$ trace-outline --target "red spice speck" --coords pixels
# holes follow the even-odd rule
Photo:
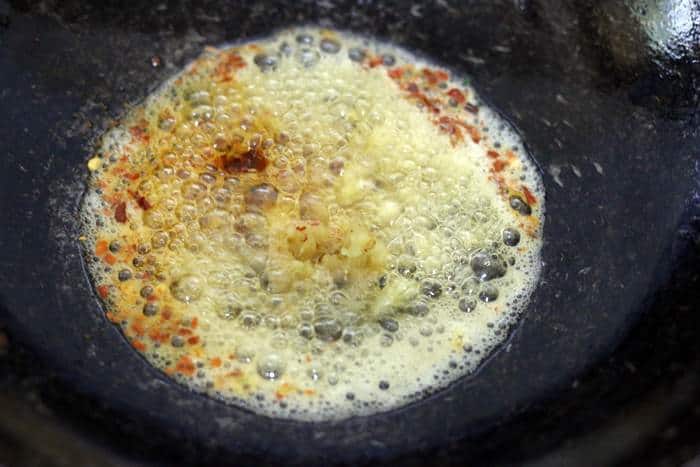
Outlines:
[[[101,240],[96,243],[95,253],[97,256],[101,256],[107,252],[108,248],[108,242],[105,240]]]
[[[500,155],[499,153],[493,150],[488,150],[487,152],[487,156],[494,159],[496,159],[501,156]]]
[[[115,220],[120,223],[124,223],[127,221],[126,208],[126,204],[125,202],[121,202],[116,206],[114,216],[115,216]]]
[[[537,203],[537,199],[536,198],[532,193],[526,186],[522,185],[522,190],[528,204],[532,205]]]
[[[129,130],[133,138],[145,143],[149,141],[150,137],[147,130],[147,122],[143,119],[136,125],[132,126]]]
[[[509,164],[505,161],[501,160],[496,160],[493,164],[493,168],[495,172],[500,172]]]
[[[109,294],[109,286],[107,285],[100,285],[97,287],[97,291],[100,297],[103,299],[107,298]]]
[[[418,86],[414,83],[409,83],[406,89],[411,93],[411,97],[417,100],[425,106],[434,113],[440,113],[440,108],[434,104],[434,101],[430,99],[424,94],[419,91]]]
[[[459,104],[460,104],[464,103],[466,99],[463,93],[459,90],[455,88],[452,88],[446,93]]]
[[[193,337],[188,338],[187,342],[191,345],[194,345],[198,343],[199,341],[199,337],[197,336],[191,336]]]
[[[164,308],[161,314],[162,318],[165,320],[169,320],[172,316],[172,311],[170,308],[166,307],[167,308]]]
[[[149,210],[152,206],[148,200],[144,197],[140,195],[137,199],[137,203],[139,207],[140,207],[144,210]]]
[[[403,69],[399,67],[388,70],[388,74],[390,78],[396,80],[400,79],[403,73]]]
[[[106,256],[105,254],[104,260],[107,264],[112,265],[116,264],[117,258],[111,254],[107,254]]]
[[[232,73],[236,70],[246,67],[246,63],[240,55],[236,52],[226,52],[222,53],[214,72],[215,76],[221,81],[228,81],[232,80]]]
[[[168,341],[170,334],[165,332],[160,332],[162,331],[156,328],[152,330],[149,333],[149,338],[154,341],[162,343]]]
[[[182,356],[176,364],[176,371],[189,376],[193,374],[195,370],[195,366],[191,359],[187,356]]]
[[[137,350],[142,352],[146,350],[146,346],[142,341],[138,340],[133,340],[131,344]]]
[[[379,56],[375,56],[369,60],[368,63],[368,64],[370,68],[374,68],[382,64],[383,63],[383,59]]]
[[[260,147],[249,150],[241,155],[231,155],[223,156],[218,160],[222,168],[230,172],[238,173],[243,172],[260,172],[264,171],[268,164],[268,160]]]
[[[110,310],[106,312],[106,316],[108,320],[114,324],[119,324],[121,320],[119,318],[117,313],[111,310]]]
[[[133,323],[132,322],[131,329],[135,334],[140,336],[144,334],[145,330],[141,321],[137,321]]]

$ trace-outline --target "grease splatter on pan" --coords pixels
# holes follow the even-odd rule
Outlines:
[[[120,326],[133,347],[158,368],[189,387],[265,415],[304,420],[336,419],[388,410],[409,403],[469,373],[502,341],[525,307],[538,278],[544,198],[540,177],[518,137],[498,115],[481,104],[467,80],[388,44],[326,30],[307,28],[284,31],[267,39],[224,48],[211,48],[130,112],[122,122],[103,136],[98,152],[88,164],[92,177],[82,212],[90,272],[109,319]]]

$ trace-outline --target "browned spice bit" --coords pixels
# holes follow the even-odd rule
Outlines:
[[[116,206],[115,211],[115,220],[120,223],[124,223],[127,221],[126,208],[126,204],[125,202],[121,202]]]
[[[140,195],[137,199],[137,203],[139,207],[140,207],[144,210],[149,210],[152,206],[146,198]]]
[[[148,123],[145,119],[141,119],[137,124],[129,128],[129,130],[133,138],[142,142],[148,143],[150,139],[148,132]]]
[[[265,170],[268,164],[268,161],[259,145],[258,147],[251,149],[240,155],[232,155],[222,156],[220,159],[220,163],[223,169],[229,172],[239,173],[240,172],[261,172]]]
[[[502,160],[496,160],[493,164],[493,170],[496,172],[501,172],[508,164],[508,163]]]

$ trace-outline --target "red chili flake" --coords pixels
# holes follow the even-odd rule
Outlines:
[[[296,226],[296,230],[301,232],[305,230],[306,230],[306,226]]]
[[[463,125],[467,128],[470,134],[471,138],[475,143],[479,143],[481,139],[481,137],[480,133],[478,129],[470,125]]]
[[[117,259],[116,257],[110,254],[107,254],[104,258],[104,260],[107,264],[112,265],[116,263]]]
[[[446,81],[449,77],[447,73],[439,70],[433,71],[428,68],[423,68],[422,72],[429,84],[433,85],[438,83],[442,81]]]
[[[140,174],[136,173],[127,173],[123,175],[126,178],[133,181],[138,179],[140,176]]]
[[[418,91],[418,87],[414,83],[410,83],[408,87],[409,92],[411,92],[411,97],[417,100],[427,107],[431,111],[434,113],[439,113],[440,109],[435,105],[433,100],[430,99],[422,93]]]
[[[388,70],[388,74],[391,79],[397,80],[401,78],[403,73],[403,70],[399,67]]]
[[[244,68],[247,65],[240,55],[236,52],[226,52],[221,54],[221,57],[215,69],[215,75],[222,81],[230,81],[232,77],[231,73],[238,69]]]
[[[248,150],[248,151],[240,155],[232,155],[222,156],[220,159],[220,165],[226,170],[230,172],[260,172],[264,171],[268,164],[268,161],[259,145],[257,148]]]
[[[95,253],[98,257],[106,253],[108,249],[108,242],[105,240],[101,240],[96,243]]]
[[[375,56],[369,60],[368,64],[370,68],[374,68],[382,64],[383,63],[383,59],[379,56]]]
[[[149,334],[149,338],[154,341],[163,343],[167,341],[170,337],[169,333],[162,332],[158,329],[152,329]]]
[[[195,366],[191,359],[187,356],[182,356],[176,364],[176,371],[183,373],[183,374],[191,376],[195,370]]]
[[[187,341],[190,345],[194,345],[198,343],[199,341],[199,337],[197,336],[191,336]]]
[[[500,172],[509,164],[505,161],[501,160],[496,160],[493,164],[493,168],[495,172]]]
[[[180,329],[179,329],[177,333],[182,336],[191,335],[192,333],[192,331],[190,329],[182,328]]]
[[[108,320],[114,324],[119,324],[120,320],[117,313],[111,310],[106,312],[106,316]]]
[[[462,141],[463,137],[461,129],[462,128],[469,132],[473,141],[478,143],[480,139],[480,135],[477,129],[472,126],[461,121],[458,119],[444,116],[437,120],[440,129],[450,135],[452,144]]]
[[[136,321],[131,325],[131,329],[135,334],[139,335],[139,336],[144,334],[145,330],[141,321]]]
[[[115,220],[120,223],[124,223],[127,221],[126,208],[126,204],[125,202],[121,202],[116,206],[114,216],[115,216]]]
[[[528,204],[534,204],[538,203],[536,198],[532,193],[526,186],[522,185],[522,190]]]
[[[242,371],[238,368],[235,368],[235,369],[227,373],[227,376],[235,377],[239,377],[242,375]]]
[[[496,159],[501,156],[500,155],[499,153],[493,150],[488,150],[487,152],[487,156],[494,159]]]
[[[210,365],[215,368],[217,368],[221,366],[222,362],[220,358],[219,357],[215,357],[210,360]]]
[[[440,130],[450,135],[451,141],[454,144],[463,140],[463,136],[460,127],[466,127],[466,124],[458,120],[447,116],[442,116],[438,121],[438,125]]]
[[[165,320],[169,320],[172,316],[172,311],[169,307],[165,307],[167,308],[164,308],[161,314],[162,318]]]
[[[133,138],[141,141],[145,143],[149,142],[150,136],[149,138],[147,127],[148,125],[144,118],[136,125],[132,126],[129,130]]]
[[[109,290],[110,290],[108,285],[101,285],[97,287],[97,291],[100,297],[103,299],[107,298],[109,294]]]
[[[149,210],[152,206],[148,200],[144,197],[140,195],[137,199],[137,203],[139,207],[140,207],[144,210]]]
[[[466,99],[463,93],[459,90],[455,88],[452,88],[446,93],[459,104],[460,104],[464,103]]]
[[[190,326],[192,329],[196,329],[198,324],[198,319],[199,318],[195,317],[191,319]]]
[[[142,341],[138,340],[133,340],[131,344],[137,350],[142,352],[146,350],[146,346]]]
[[[425,78],[427,79],[428,83],[433,84],[437,83],[437,79],[434,74],[430,69],[426,68],[425,67],[422,71],[422,72]]]

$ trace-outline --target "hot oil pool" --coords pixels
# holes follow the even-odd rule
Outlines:
[[[95,157],[87,163],[92,174],[82,213],[89,268],[110,320],[120,326],[131,344],[156,367],[191,388],[268,416],[306,420],[334,419],[379,412],[407,404],[469,373],[502,341],[523,310],[539,277],[543,198],[542,183],[518,136],[492,111],[480,104],[466,80],[393,46],[331,31],[305,28],[285,31],[268,39],[220,49],[210,49],[129,113],[122,123],[105,134]]]

